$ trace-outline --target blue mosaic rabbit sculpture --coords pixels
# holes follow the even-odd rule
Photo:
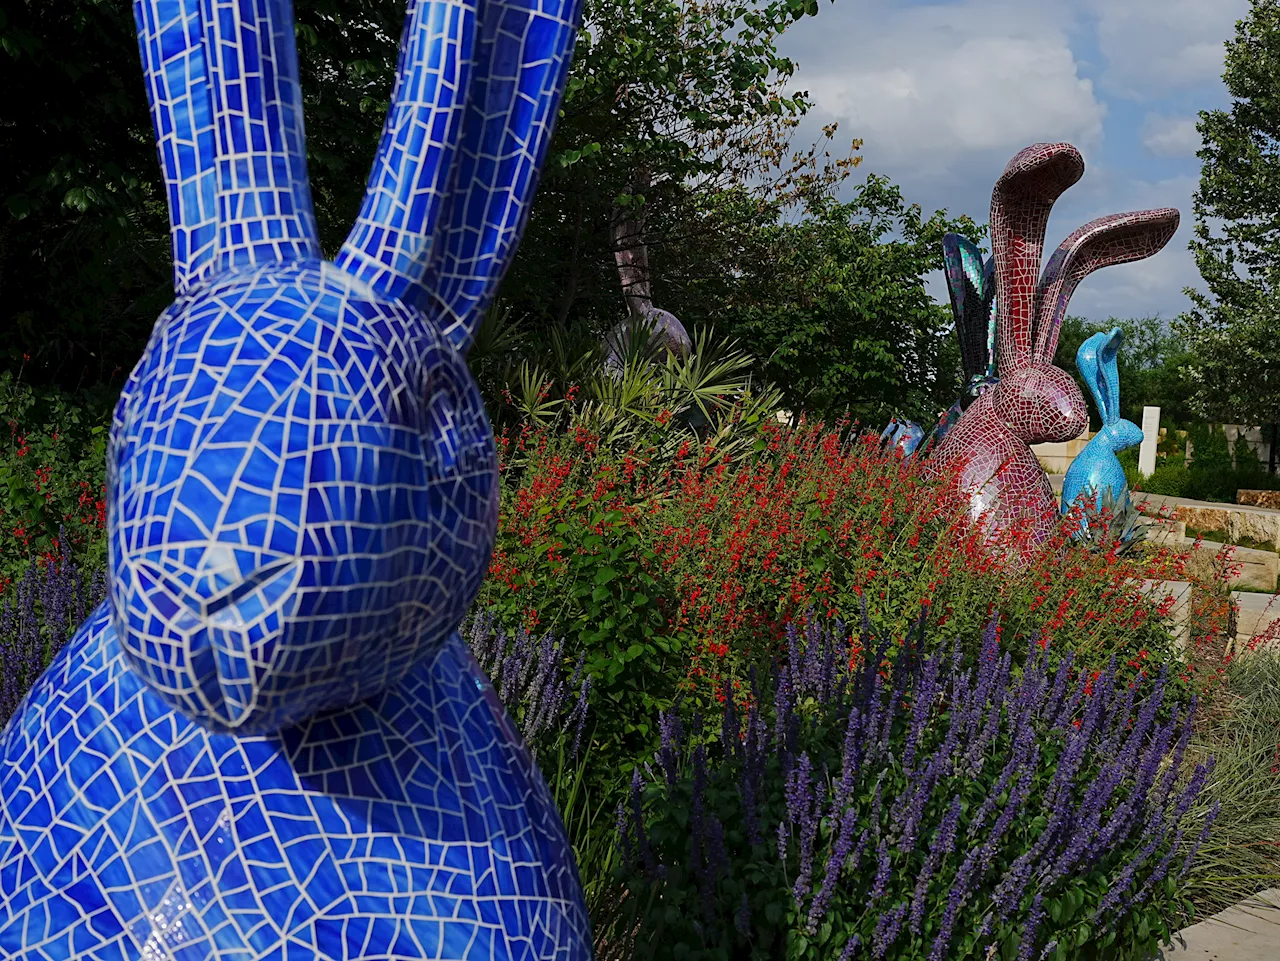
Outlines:
[[[1096,332],[1082,343],[1076,354],[1077,366],[1091,392],[1102,421],[1102,427],[1070,465],[1064,479],[1061,510],[1064,514],[1082,498],[1094,509],[1100,509],[1104,503],[1118,507],[1126,502],[1128,491],[1124,470],[1116,455],[1120,451],[1141,443],[1144,435],[1138,426],[1120,417],[1120,406],[1117,355],[1123,340],[1122,330],[1115,328],[1108,332]]]
[[[0,957],[29,960],[574,959],[590,957],[590,933],[573,858],[545,784],[456,628],[485,574],[496,525],[498,490],[492,433],[463,354],[517,244],[535,187],[571,56],[581,0],[410,0],[391,108],[358,221],[333,263],[321,259],[309,192],[290,0],[135,0],[135,16],[171,213],[176,301],[161,317],[115,408],[108,457],[109,597],[58,655],[0,736]]]

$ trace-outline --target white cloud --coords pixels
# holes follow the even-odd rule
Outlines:
[[[1232,19],[1243,14],[1249,0],[1087,0],[1069,4],[1045,0],[959,0],[907,7],[892,0],[840,0],[799,25],[785,38],[784,52],[800,64],[795,86],[809,90],[817,102],[811,125],[839,120],[841,136],[864,138],[864,169],[888,176],[928,212],[941,207],[986,223],[992,186],[1009,158],[1028,143],[1063,140],[1077,144],[1086,158],[1087,174],[1056,204],[1046,237],[1050,250],[1078,225],[1102,214],[1171,205],[1183,211],[1184,224],[1163,252],[1148,260],[1102,270],[1086,279],[1073,299],[1071,312],[1101,322],[1112,316],[1176,315],[1188,305],[1181,289],[1201,282],[1186,245],[1191,233],[1191,200],[1198,174],[1194,120],[1186,115],[1199,106],[1216,107],[1221,99],[1221,39],[1232,35]],[[1140,88],[1149,96],[1146,123],[1134,124],[1127,105],[1109,117],[1107,103]],[[945,303],[945,286],[940,275],[929,287]],[[1164,180],[1143,177],[1151,168],[1163,170]]]
[[[1200,135],[1196,128],[1197,118],[1189,116],[1167,116],[1155,113],[1148,113],[1145,118],[1141,133],[1142,144],[1154,155],[1165,157],[1192,156],[1200,149],[1202,143]]]
[[[1105,108],[1095,95],[1090,81],[1080,76],[1064,28],[1049,15],[1046,3],[1006,4],[991,0],[972,0],[966,3],[897,9],[877,3],[836,4],[805,25],[803,42],[793,54],[800,64],[796,85],[810,91],[823,119],[840,119],[842,132],[864,138],[867,163],[876,170],[909,170],[929,178],[951,179],[958,167],[1000,165],[1019,148],[1035,141],[1068,139],[1087,149],[1100,143]]]
[[[1248,13],[1249,0],[1088,0],[1088,5],[1097,16],[1097,40],[1107,64],[1102,80],[1106,87],[1133,99],[1147,99],[1176,89],[1219,80],[1222,71],[1225,41],[1234,37],[1234,23]]]

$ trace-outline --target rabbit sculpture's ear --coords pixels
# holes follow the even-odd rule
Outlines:
[[[1029,146],[1012,158],[993,189],[991,212],[991,233],[996,279],[998,313],[996,343],[999,370],[1002,375],[1034,363],[1033,332],[1035,293],[1047,223],[1053,205],[1057,198],[1083,176],[1084,166],[1080,153],[1070,144],[1054,143]]]
[[[1096,219],[1077,229],[1058,247],[1045,269],[1036,292],[1035,353],[1040,362],[1051,363],[1057,347],[1059,332],[1070,298],[1081,281],[1092,272],[1103,267],[1135,261],[1151,256],[1163,248],[1178,229],[1180,214],[1176,209],[1164,208],[1109,215]]]
[[[984,265],[980,249],[965,237],[949,232],[943,237],[944,258],[952,308],[961,349],[962,362],[966,383],[972,381],[974,377],[988,372],[991,358],[990,330],[992,301],[994,297],[993,262]]]
[[[335,262],[383,294],[416,306],[433,319],[456,349],[465,351],[512,256],[533,198],[538,172],[548,146],[581,9],[579,0],[410,0],[392,102],[359,217]]]
[[[215,15],[208,0],[135,0],[133,8],[170,213],[175,292],[181,296],[217,270],[262,262],[320,257],[306,167],[305,144],[291,5],[289,0],[257,0],[219,5]]]
[[[1104,426],[1120,421],[1120,404],[1117,354],[1123,340],[1121,328],[1114,328],[1109,332],[1099,332],[1092,335],[1081,344],[1076,355],[1076,364],[1093,396]]]

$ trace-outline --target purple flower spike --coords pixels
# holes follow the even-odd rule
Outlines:
[[[891,863],[889,846],[887,842],[882,840],[877,850],[877,870],[872,887],[868,895],[868,901],[873,902],[882,897],[885,893],[890,876]]]
[[[1200,848],[1207,839],[1213,825],[1220,813],[1220,803],[1215,801],[1207,815],[1201,832],[1197,839],[1191,846],[1187,852],[1178,875],[1178,880],[1181,881],[1188,873]]]
[[[1035,947],[1037,930],[1044,918],[1043,899],[1041,893],[1037,892],[1033,899],[1029,915],[1023,929],[1018,961],[1030,961]]]
[[[851,961],[857,951],[861,948],[862,942],[861,937],[857,933],[848,939],[839,957],[839,961]]]
[[[960,798],[954,798],[935,836],[924,866],[918,877],[913,896],[911,911],[911,931],[918,934],[924,918],[927,892],[933,875],[954,848],[961,807]]]
[[[807,920],[807,929],[810,934],[816,932],[834,894],[840,876],[848,865],[852,864],[855,869],[869,838],[869,829],[864,829],[858,838],[856,848],[854,843],[857,821],[856,808],[848,808],[839,822],[838,836],[830,852],[822,885],[812,901]]]
[[[872,957],[878,961],[884,958],[888,949],[898,937],[901,931],[908,908],[907,903],[900,903],[881,915],[876,924],[873,936]]]

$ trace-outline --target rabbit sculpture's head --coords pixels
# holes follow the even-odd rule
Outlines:
[[[1083,175],[1084,163],[1078,151],[1067,143],[1033,145],[1018,153],[1009,163],[993,190],[991,217],[996,311],[995,358],[999,381],[991,392],[992,411],[1008,431],[1029,444],[1067,441],[1079,436],[1089,424],[1084,398],[1072,377],[1053,364],[1061,326],[1070,298],[1081,280],[1100,267],[1142,259],[1160,250],[1177,229],[1179,212],[1168,208],[1101,217],[1076,230],[1060,245],[1040,275],[1044,238],[1049,214],[1056,199]]]
[[[472,601],[488,563],[496,523],[497,479],[493,436],[463,354],[519,238],[572,50],[578,4],[410,2],[393,102],[359,219],[333,264],[320,259],[307,179],[291,12],[287,0],[236,6],[206,21],[201,0],[136,0],[135,11],[171,211],[177,299],[161,318],[118,403],[110,443],[108,512],[113,620],[130,666],[170,705],[214,731],[265,733],[373,695],[439,649]]]
[[[1115,454],[1143,442],[1143,431],[1135,424],[1121,418],[1118,367],[1118,352],[1123,343],[1123,331],[1117,327],[1108,332],[1099,332],[1092,335],[1081,344],[1076,355],[1077,367],[1090,390],[1103,423],[1094,440]]]

